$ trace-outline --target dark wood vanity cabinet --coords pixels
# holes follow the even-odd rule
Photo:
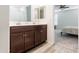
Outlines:
[[[35,29],[35,46],[36,46],[43,42],[47,40],[47,26],[43,25],[41,26],[36,26]]]
[[[32,26],[14,26],[10,27],[10,52],[13,53],[18,53],[26,51],[38,45],[47,40],[47,25],[36,25]]]

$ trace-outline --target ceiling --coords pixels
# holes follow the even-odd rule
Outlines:
[[[74,8],[74,7],[78,7],[78,5],[65,5],[65,7]],[[60,5],[56,5],[54,6],[55,10],[56,10],[60,9]],[[63,9],[65,9],[64,7]]]

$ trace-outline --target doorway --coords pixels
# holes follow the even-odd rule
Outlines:
[[[56,45],[55,49],[56,47],[56,52],[63,53],[72,53],[70,52],[74,53],[77,52],[78,46],[78,6],[72,5],[55,5],[54,8],[54,26],[55,40],[55,47]]]

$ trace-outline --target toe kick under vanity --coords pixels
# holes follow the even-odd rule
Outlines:
[[[41,44],[47,40],[47,25],[28,25],[26,26],[10,26],[10,52],[13,53],[18,53],[25,52],[31,49],[36,47]]]

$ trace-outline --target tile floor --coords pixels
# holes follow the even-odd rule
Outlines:
[[[64,33],[61,37],[60,32],[61,31],[57,30],[55,32],[55,44],[61,46],[63,49],[61,50],[62,53],[64,49],[64,52],[66,51],[67,52],[77,52],[78,44],[78,36],[66,34]],[[61,48],[60,47],[60,49],[61,49]],[[59,52],[60,52],[60,51],[59,51]]]

